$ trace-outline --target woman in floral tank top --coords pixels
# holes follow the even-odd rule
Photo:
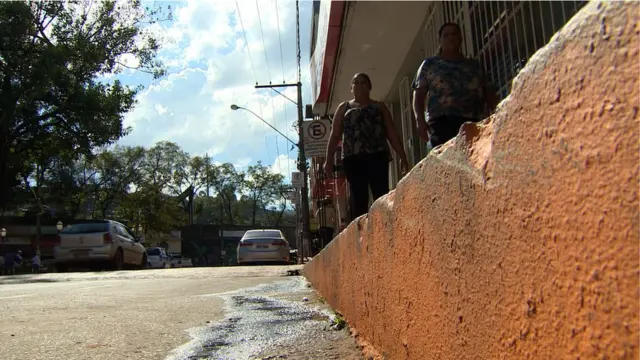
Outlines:
[[[418,70],[413,83],[414,94],[413,107],[417,123],[417,128],[420,138],[430,143],[432,147],[442,145],[457,135],[461,126],[466,122],[477,122],[483,120],[486,115],[486,108],[493,113],[499,101],[494,86],[490,83],[476,60],[467,58],[461,53],[462,35],[460,27],[454,23],[445,23],[439,30],[441,49],[440,54],[425,59]],[[428,121],[425,119],[428,112]]]
[[[399,156],[403,174],[407,169],[407,161],[405,153],[388,108],[383,103],[370,99],[371,83],[370,78],[365,73],[359,73],[352,78],[351,91],[354,96],[352,100],[340,104],[337,109],[333,121],[331,135],[327,150],[326,161],[324,166],[325,172],[329,178],[333,176],[334,156],[338,143],[342,140],[343,169],[350,189],[349,198],[351,220],[368,213],[369,187],[374,201],[389,191],[388,176],[388,170],[390,155],[388,141]]]

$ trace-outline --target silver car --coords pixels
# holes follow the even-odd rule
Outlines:
[[[237,263],[240,264],[270,262],[284,264],[289,262],[289,244],[280,230],[268,229],[262,229],[260,230],[250,230],[245,233],[240,242],[237,249]]]
[[[147,255],[144,247],[130,229],[121,223],[110,220],[96,221],[89,221],[73,224],[68,226],[60,232],[60,245],[55,248],[55,266],[59,272],[67,271],[70,266],[86,266],[93,267],[107,265],[114,270],[120,270],[125,267],[146,268],[147,264]]]

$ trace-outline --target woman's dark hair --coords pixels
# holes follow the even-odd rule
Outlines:
[[[438,32],[438,36],[441,37],[445,28],[451,26],[455,27],[460,35],[462,34],[462,32],[460,27],[457,23],[451,22],[446,22],[448,23],[444,23],[440,28]]]
[[[372,86],[372,83],[370,77],[365,73],[357,73],[353,76],[352,81],[353,84],[353,80],[354,80],[359,77],[360,77],[364,78],[368,85],[371,90]]]

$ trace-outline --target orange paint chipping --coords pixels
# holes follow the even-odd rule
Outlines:
[[[391,194],[375,203],[369,215],[354,222],[305,267],[305,275],[336,310],[343,314],[368,349],[379,354],[373,358],[402,359],[639,359],[639,172],[640,6],[634,2],[608,2],[587,4],[546,46],[535,54],[514,82],[512,92],[489,122],[480,125],[466,124],[458,137],[437,152],[433,152],[409,173]]]

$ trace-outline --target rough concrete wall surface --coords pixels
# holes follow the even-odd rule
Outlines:
[[[457,138],[429,155],[404,178],[393,192],[377,201],[368,215],[355,221],[305,267],[305,274],[326,301],[343,314],[358,337],[388,359],[638,359],[639,335],[639,124],[639,76],[640,6],[634,2],[589,3],[542,49],[536,53],[514,81],[512,93],[492,118],[481,124],[465,124]]]

